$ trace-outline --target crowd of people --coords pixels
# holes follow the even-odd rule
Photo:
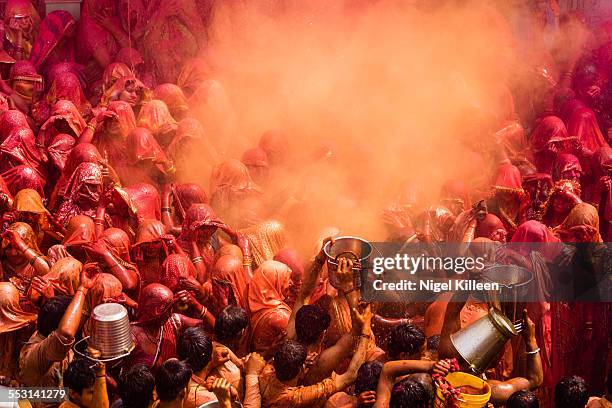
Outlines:
[[[61,407],[198,407],[214,400],[224,407],[433,407],[436,387],[433,379],[468,368],[449,341],[450,335],[489,313],[489,304],[477,296],[459,302],[446,292],[426,303],[364,304],[353,284],[352,260],[342,257],[332,287],[322,245],[347,232],[331,228],[321,235],[312,254],[295,248],[285,227],[289,217],[299,217],[302,201],[275,185],[275,175],[285,171],[292,144],[290,135],[277,129],[264,132],[257,145],[235,158],[227,154],[229,127],[223,122],[231,102],[200,53],[205,46],[210,3],[193,0],[143,1],[83,0],[79,21],[63,9],[41,16],[31,0],[7,0],[4,12],[0,69],[0,229],[0,380],[5,387],[67,387],[68,397]],[[555,25],[560,41],[581,32],[581,47],[550,48],[549,64],[519,86],[508,84],[507,109],[471,149],[490,164],[485,184],[448,178],[435,203],[392,202],[376,222],[388,229],[388,242],[517,243],[502,261],[532,270],[543,294],[555,290],[549,271],[563,261],[578,294],[610,278],[612,213],[612,24],[589,27],[578,13],[557,16]],[[560,408],[609,407],[612,402],[608,373],[612,308],[605,302],[542,302],[527,304],[522,317],[523,332],[507,344],[503,353],[484,374],[491,391],[490,405],[512,408],[555,407]],[[90,359],[73,353],[74,343],[94,332],[91,316],[97,305],[118,302],[128,310],[135,347],[126,358],[98,364],[100,350],[89,349]],[[522,243],[557,244],[566,249],[537,251]]]

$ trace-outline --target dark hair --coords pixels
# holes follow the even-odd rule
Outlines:
[[[122,372],[118,380],[118,392],[121,398],[124,408],[148,408],[153,398],[153,393],[155,386],[155,378],[147,366],[142,364],[130,367],[127,371]]]
[[[427,349],[433,351],[437,351],[439,347],[440,339],[440,335],[433,335],[427,338]]]
[[[284,381],[295,378],[299,373],[307,357],[307,350],[301,343],[291,340],[285,340],[277,346],[274,356],[273,366],[275,368],[277,380]]]
[[[249,316],[245,310],[236,306],[231,305],[224,308],[216,318],[214,332],[217,339],[221,342],[234,339],[249,325]]]
[[[506,408],[539,408],[539,402],[536,396],[533,392],[526,390],[522,390],[514,393],[509,398],[506,403]]]
[[[180,359],[185,361],[193,371],[201,371],[210,361],[212,357],[213,346],[210,338],[203,329],[202,327],[190,327],[183,332],[177,344],[177,353]]]
[[[432,401],[432,396],[421,383],[412,379],[405,379],[395,384],[392,390],[389,408],[402,408],[406,407],[417,408],[430,408]]]
[[[589,396],[585,382],[583,378],[575,375],[571,376],[565,377],[558,382],[555,388],[555,408],[583,408],[586,404],[588,402]]]
[[[83,358],[74,359],[68,366],[63,376],[63,382],[64,386],[82,395],[83,390],[87,388],[93,387],[96,377],[95,371],[91,366],[92,362]]]
[[[315,343],[320,337],[324,331],[328,329],[331,321],[330,315],[322,308],[316,305],[304,305],[297,311],[295,319],[295,328],[298,340],[305,345],[309,345]]]
[[[57,329],[66,310],[73,298],[63,295],[57,295],[45,302],[42,306],[39,311],[37,325],[37,329],[39,333],[46,337],[52,332]]]
[[[395,327],[391,332],[388,343],[389,355],[392,358],[397,358],[403,351],[407,356],[411,356],[420,351],[426,340],[425,334],[416,326],[409,324],[403,324]]]
[[[362,364],[359,369],[357,375],[354,388],[355,390],[355,394],[358,395],[366,391],[375,391],[378,383],[383,366],[382,362],[375,361],[367,362]]]
[[[165,361],[159,368],[155,377],[155,382],[157,394],[160,401],[169,402],[175,400],[180,393],[188,386],[192,373],[191,369],[186,363],[174,358],[172,358]]]

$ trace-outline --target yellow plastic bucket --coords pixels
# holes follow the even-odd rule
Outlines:
[[[482,408],[486,406],[491,396],[491,389],[487,382],[480,378],[463,372],[454,372],[447,375],[446,378],[448,382],[452,387],[457,388],[464,386],[470,386],[479,389],[486,389],[485,394],[475,395],[461,393],[457,401],[458,408]],[[446,402],[444,397],[439,388],[437,388],[435,406],[437,408],[446,408]]]

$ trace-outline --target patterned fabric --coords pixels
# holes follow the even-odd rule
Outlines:
[[[101,186],[103,182],[102,173],[102,169],[99,165],[92,163],[81,163],[76,169],[68,184],[65,197],[57,212],[57,219],[61,224],[65,224],[72,216],[83,214],[91,217],[95,217],[95,208],[93,204],[99,202],[99,194],[91,191],[84,192],[82,188],[86,185],[97,185]],[[76,201],[80,198],[84,198],[92,204],[92,208],[86,209],[80,208]]]

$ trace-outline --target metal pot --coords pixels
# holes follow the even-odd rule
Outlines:
[[[533,279],[533,273],[525,268],[514,265],[493,265],[482,271],[481,277],[484,282],[498,283],[500,287],[499,291],[495,290],[487,291],[486,294],[488,302],[496,307],[500,308],[506,316],[510,316],[513,321],[519,317],[520,313],[524,307],[525,300],[528,299]]]
[[[91,318],[92,325],[91,334],[87,341],[89,346],[100,351],[102,360],[117,358],[126,355],[134,348],[135,344],[132,335],[127,309],[119,303],[106,303],[96,306],[94,309]]]
[[[361,271],[366,269],[368,262],[373,250],[372,245],[368,242],[358,237],[346,236],[336,238],[333,242],[333,246],[331,241],[327,242],[323,249],[327,259],[327,265],[329,281],[332,286],[337,289],[341,289],[336,277],[336,273],[338,266],[338,262],[340,258],[345,257],[352,259],[354,264],[353,268],[354,282],[355,287],[360,287],[360,279]]]
[[[467,362],[474,373],[479,374],[485,371],[498,356],[504,347],[507,341],[513,336],[518,334],[514,326],[507,317],[497,310],[491,307],[488,314],[461,330],[451,335],[450,338],[453,345],[461,357]]]

